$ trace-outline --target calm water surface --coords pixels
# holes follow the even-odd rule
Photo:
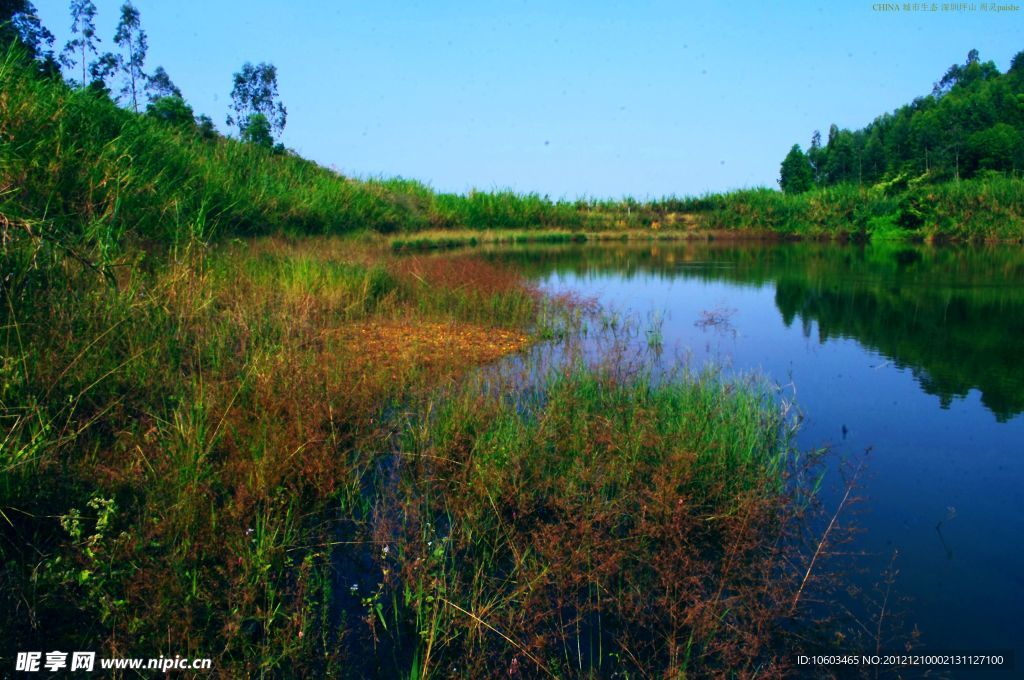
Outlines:
[[[742,374],[757,370],[779,384],[791,384],[805,417],[797,442],[804,450],[829,445],[838,457],[867,460],[857,488],[864,500],[850,516],[863,531],[843,550],[865,553],[848,559],[844,567],[848,583],[870,594],[897,551],[893,609],[901,611],[905,632],[919,628],[924,648],[936,650],[1014,649],[1019,670],[1024,661],[1024,466],[1024,248],[938,249],[892,246],[658,244],[644,245],[528,247],[491,253],[490,257],[515,264],[550,291],[574,291],[641,321],[661,323],[665,357],[697,365],[710,360]],[[844,489],[838,474],[832,474],[822,490],[825,507],[835,508]],[[866,612],[873,601],[860,598]]]

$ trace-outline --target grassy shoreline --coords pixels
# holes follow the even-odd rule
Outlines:
[[[231,244],[189,243],[172,250],[131,250],[132,264],[115,270],[114,283],[44,242],[8,244],[4,263],[24,262],[15,279],[5,282],[3,487],[0,496],[4,604],[14,613],[3,626],[5,664],[14,650],[49,645],[131,655],[208,654],[225,674],[294,671],[303,674],[495,674],[517,658],[525,671],[578,674],[591,670],[782,666],[774,633],[748,645],[756,631],[779,630],[792,583],[778,576],[785,556],[775,550],[793,501],[780,485],[788,451],[780,414],[759,387],[686,374],[658,385],[643,373],[622,373],[610,357],[605,365],[566,364],[520,369],[547,377],[523,392],[516,373],[498,381],[470,369],[527,348],[536,337],[575,338],[573,309],[539,296],[516,274],[468,255],[442,258],[399,257],[340,238],[263,239]],[[703,574],[682,592],[670,594],[678,570]],[[557,554],[567,530],[586,540],[568,556]],[[721,597],[751,579],[772,590]],[[587,662],[570,660],[570,648],[596,644]],[[707,519],[735,515],[743,520],[733,528]],[[610,549],[628,536],[629,549],[615,557]],[[693,531],[676,535],[684,517]]]
[[[353,180],[288,152],[277,152],[215,135],[205,138],[198,129],[171,125],[121,109],[103,97],[40,78],[10,50],[0,62],[0,88],[4,93],[2,129],[5,191],[0,196],[0,211],[6,224],[73,247],[112,254],[125,237],[172,244],[197,229],[202,239],[277,234],[295,236],[377,233],[417,248],[425,239],[439,244],[467,240],[489,240],[532,238],[609,238],[763,238],[772,233],[784,238],[887,239],[1020,242],[1024,237],[1024,179],[994,173],[961,182],[864,186],[845,184],[791,195],[760,188],[694,197],[667,197],[655,200],[553,200],[544,196],[503,191],[441,194],[418,182],[404,179]]]
[[[775,232],[750,230],[742,232],[723,230],[656,230],[624,229],[604,231],[540,230],[535,231],[498,229],[485,231],[457,230],[435,230],[394,237],[387,237],[388,247],[397,252],[413,252],[490,245],[587,243],[621,241],[635,242],[737,240],[777,241],[788,238]]]

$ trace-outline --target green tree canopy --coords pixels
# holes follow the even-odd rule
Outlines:
[[[991,127],[974,133],[967,139],[965,154],[965,166],[968,171],[988,170],[1003,171],[1013,171],[1021,168],[1024,154],[1024,136],[1014,127],[1005,123],[997,123]]]
[[[246,124],[241,131],[241,140],[260,146],[268,148],[273,148],[274,140],[272,133],[271,124],[267,118],[261,113],[254,113],[249,116]]]
[[[154,72],[147,80],[146,87],[150,101],[155,101],[162,98],[171,97],[183,98],[182,92],[172,81],[166,71],[162,66],[158,66]]]
[[[172,125],[184,127],[191,127],[195,125],[195,120],[192,108],[179,95],[170,95],[154,99],[147,105],[146,114],[153,118]]]
[[[200,136],[206,139],[213,139],[218,135],[212,119],[207,115],[203,114],[196,118],[196,122]]]
[[[795,143],[781,165],[779,183],[782,190],[786,193],[800,193],[812,189],[814,171],[808,158],[799,145]]]
[[[108,83],[118,72],[120,61],[117,55],[109,52],[105,52],[89,65],[89,72],[91,80],[89,87],[92,91],[106,95],[110,95],[110,91]]]
[[[267,63],[253,64],[246,62],[240,71],[234,74],[233,81],[231,113],[227,118],[228,125],[237,125],[240,135],[244,135],[246,130],[253,124],[252,116],[259,113],[269,125],[273,136],[281,133],[286,123],[287,110],[280,102],[278,98],[277,71],[274,65]],[[263,123],[258,120],[257,125],[262,128]]]
[[[0,0],[0,44],[4,47],[16,41],[23,45],[32,58],[43,60],[47,58],[49,49],[53,43],[54,37],[51,32],[42,25],[33,3],[28,0]]]
[[[970,50],[964,63],[950,66],[929,95],[920,97],[890,113],[882,114],[861,130],[847,130],[831,125],[825,146],[816,136],[807,155],[813,168],[814,183],[822,187],[848,182],[884,184],[898,179],[933,182],[970,177],[981,171],[1019,172],[1024,168],[1019,149],[1020,140],[1024,135],[1024,51],[1015,56],[1007,73],[1001,75],[994,62],[982,60],[977,50]]]

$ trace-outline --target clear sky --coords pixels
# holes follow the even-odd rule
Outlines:
[[[559,2],[555,0],[449,2],[206,0],[134,0],[149,38],[148,70],[163,65],[197,113],[209,114],[224,131],[233,74],[246,61],[275,63],[288,122],[281,141],[301,154],[352,176],[401,176],[421,180],[442,191],[506,188],[560,198],[683,195],[762,185],[775,187],[780,162],[793,142],[806,147],[813,131],[834,124],[854,129],[930,90],[951,63],[962,63],[971,47],[1005,72],[1013,55],[1024,48],[1024,11],[981,11],[991,3],[964,3],[961,11],[912,11],[877,11],[878,3],[856,0],[767,2],[703,0]],[[68,1],[34,0],[41,19],[62,46],[69,36]],[[120,2],[96,0],[101,48],[110,50]]]

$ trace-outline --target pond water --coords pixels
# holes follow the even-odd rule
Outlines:
[[[805,416],[797,440],[802,449],[830,446],[835,460],[865,461],[855,489],[862,500],[843,517],[859,527],[841,560],[844,577],[866,623],[879,599],[872,597],[891,562],[896,573],[889,608],[905,633],[918,629],[922,650],[1014,650],[1019,664],[1024,650],[1024,628],[1019,618],[1024,608],[1024,248],[1004,247],[943,249],[900,245],[846,246],[815,244],[706,244],[530,246],[491,252],[487,256],[517,266],[549,292],[573,291],[645,323],[660,324],[664,361],[688,361],[696,367],[709,360],[741,374],[756,371],[788,389]],[[834,464],[820,493],[828,517],[836,508],[845,488]]]

